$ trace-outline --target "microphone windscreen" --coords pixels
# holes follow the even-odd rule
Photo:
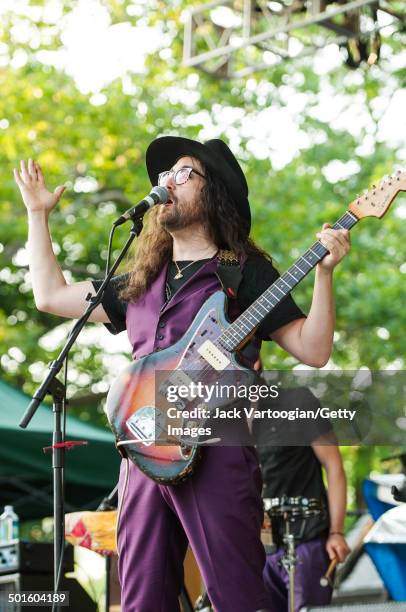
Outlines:
[[[168,201],[169,197],[169,192],[166,187],[160,186],[155,186],[150,192],[155,194],[159,197],[159,201],[156,203],[165,203]]]

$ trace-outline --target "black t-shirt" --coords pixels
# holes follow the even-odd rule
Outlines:
[[[317,499],[322,509],[322,515],[306,519],[302,541],[309,540],[320,534],[327,532],[329,528],[329,520],[326,490],[323,481],[321,465],[311,445],[319,436],[332,432],[331,422],[324,419],[303,419],[292,421],[285,418],[277,419],[254,419],[252,433],[260,461],[263,479],[263,498],[295,497],[299,496]],[[280,389],[278,397],[271,400],[260,400],[257,405],[260,410],[270,408],[274,411],[289,410],[316,410],[321,404],[310,390],[304,387],[300,387],[293,389]],[[281,545],[284,526],[282,519],[272,519],[273,536],[277,543]],[[302,520],[293,524],[292,532],[298,534],[302,526]]]
[[[270,261],[260,256],[249,256],[243,268],[243,277],[238,291],[237,298],[239,308],[243,313],[280,275]],[[126,312],[127,304],[118,297],[119,291],[125,283],[128,275],[124,274],[114,277],[106,289],[102,302],[105,311],[109,318],[111,323],[106,325],[111,333],[116,334],[126,329]],[[306,317],[289,294],[263,321],[258,328],[256,335],[262,340],[270,340],[269,335],[292,320]],[[177,261],[178,265],[182,272],[183,277],[178,280],[174,280],[177,270],[172,261],[168,268],[167,283],[172,294],[208,260],[200,260],[185,268],[190,262],[186,261]],[[97,291],[102,281],[93,280],[93,285]]]

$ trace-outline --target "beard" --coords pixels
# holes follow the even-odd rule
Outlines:
[[[160,225],[168,232],[187,228],[189,226],[196,224],[204,224],[206,220],[204,213],[204,208],[202,198],[200,197],[193,202],[189,201],[180,203],[175,201],[165,209],[161,213],[158,219]]]

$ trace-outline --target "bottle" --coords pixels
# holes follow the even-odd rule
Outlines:
[[[13,506],[7,504],[4,508],[4,512],[0,516],[0,541],[5,542],[9,542],[13,540],[17,540],[19,536],[19,519],[18,515],[14,511]]]

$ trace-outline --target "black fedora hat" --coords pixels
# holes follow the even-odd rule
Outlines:
[[[203,143],[182,137],[172,136],[164,136],[156,139],[149,145],[146,154],[146,166],[152,185],[157,185],[159,173],[170,169],[180,157],[193,156],[205,164],[224,184],[232,197],[239,215],[246,221],[248,232],[251,224],[251,217],[248,196],[248,185],[242,169],[226,143],[219,139],[213,139]]]

